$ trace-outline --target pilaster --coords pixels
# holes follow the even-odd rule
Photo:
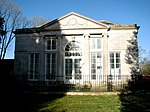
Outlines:
[[[60,78],[64,77],[63,76],[63,68],[62,70],[63,66],[63,56],[62,47],[63,49],[62,42],[62,37],[63,36],[59,35],[57,37],[57,77],[58,75],[57,80],[62,80]]]
[[[107,33],[105,33],[102,35],[103,39],[103,75],[109,75],[108,68],[109,70],[108,57],[108,37],[109,37]]]
[[[45,80],[45,39],[42,37],[40,37],[40,80],[43,81]]]
[[[87,33],[83,35],[84,37],[84,49],[82,49],[83,55],[83,63],[84,65],[82,71],[83,69],[83,76],[84,74],[86,78],[90,78],[89,75],[90,77],[89,73],[90,75],[90,35],[91,34]]]

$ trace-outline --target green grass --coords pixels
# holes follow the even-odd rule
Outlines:
[[[119,96],[115,95],[102,95],[100,96],[65,96],[61,98],[53,100],[54,101],[49,101],[41,105],[42,108],[40,108],[39,107],[38,112],[118,112],[121,105],[121,102],[119,100]]]
[[[136,92],[128,91],[122,91],[121,94],[115,95],[114,93],[113,95],[109,94],[110,95],[103,93],[105,94],[97,96],[87,95],[74,95],[72,96],[60,94],[38,94],[28,93],[22,94],[18,93],[5,95],[7,97],[2,97],[4,98],[3,102],[1,99],[1,103],[5,105],[3,106],[5,110],[6,111],[10,109],[15,112],[138,112],[136,111],[143,112],[150,112],[150,93],[149,91],[145,91],[141,90],[143,91],[134,91]]]

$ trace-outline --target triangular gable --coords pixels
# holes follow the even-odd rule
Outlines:
[[[46,24],[40,27],[40,29],[46,30],[50,29],[48,30],[61,29],[69,29],[84,28],[106,28],[104,29],[109,28],[109,26],[105,24],[94,20],[89,18],[73,12],[70,13],[65,15]]]

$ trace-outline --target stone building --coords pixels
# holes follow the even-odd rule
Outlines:
[[[48,23],[36,28],[32,28],[18,29],[14,32],[16,37],[15,52],[15,65],[14,74],[17,80],[26,80],[32,83],[39,82],[45,82],[48,86],[53,82],[58,82],[64,84],[83,84],[89,83],[94,86],[101,84],[98,82],[102,82],[103,85],[107,80],[110,75],[113,82],[118,81],[116,82],[122,81],[128,78],[132,75],[133,71],[138,70],[138,56],[137,39],[137,35],[139,27],[135,24],[120,24],[102,20],[98,21],[81,15],[73,12],[65,15]]]

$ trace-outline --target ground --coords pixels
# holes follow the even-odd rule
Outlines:
[[[134,112],[138,112],[136,111],[145,112],[149,112],[150,110],[150,92],[148,91],[140,90],[142,91],[134,91],[136,92],[128,91],[122,91],[121,93],[113,94],[99,94],[87,95],[89,94],[83,95],[76,95],[56,94],[51,94],[23,93],[8,93],[2,98],[5,100],[1,100],[1,103],[5,106],[2,106],[6,112],[7,111],[24,112],[86,112]]]

